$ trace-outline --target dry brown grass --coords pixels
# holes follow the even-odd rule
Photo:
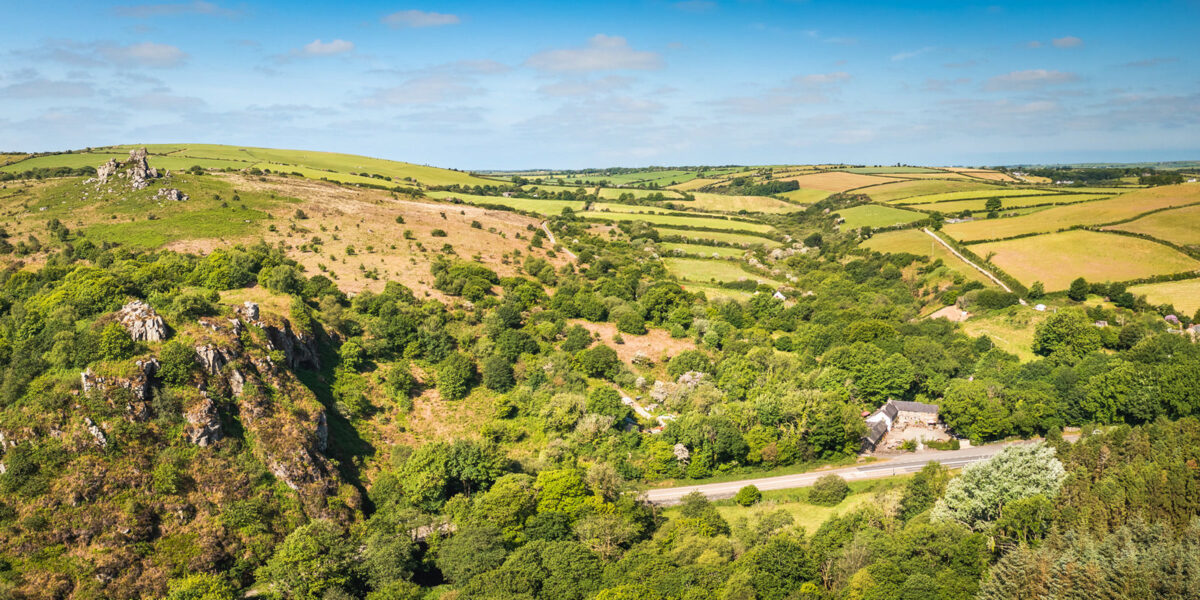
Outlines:
[[[594,334],[599,334],[599,341],[613,348],[622,362],[632,366],[632,359],[640,352],[658,364],[664,356],[670,358],[687,349],[695,349],[695,345],[690,338],[671,338],[667,331],[660,329],[648,329],[648,334],[640,336],[622,333],[623,344],[614,344],[613,337],[618,331],[613,323],[594,323],[583,320],[571,320],[568,325],[578,324]]]

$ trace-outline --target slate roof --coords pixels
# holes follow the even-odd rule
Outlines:
[[[894,405],[897,410],[905,412],[929,413],[936,414],[939,412],[939,406],[925,403],[906,401],[892,401],[888,403]]]

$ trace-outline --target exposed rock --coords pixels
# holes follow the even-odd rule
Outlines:
[[[125,305],[116,315],[119,323],[128,331],[134,341],[162,341],[166,339],[167,333],[165,323],[155,310],[146,303],[141,301],[133,301]]]
[[[690,390],[693,389],[700,384],[704,377],[704,373],[696,371],[689,371],[680,375],[677,380],[677,384]]]
[[[220,373],[221,369],[233,359],[237,357],[237,352],[220,348],[210,344],[208,345],[200,345],[195,347],[197,358],[204,370],[211,375],[216,375]]]
[[[257,321],[260,315],[259,306],[257,303],[250,301],[245,301],[243,307],[243,313],[250,321]]]
[[[206,447],[224,438],[216,406],[210,398],[204,395],[199,401],[183,414],[186,422],[185,433],[191,443],[202,447]]]
[[[145,148],[138,148],[130,151],[129,159],[119,164],[114,158],[97,168],[97,179],[99,183],[105,183],[113,177],[128,178],[132,189],[137,190],[147,188],[149,179],[155,179],[160,176],[157,170],[149,165],[147,158],[149,154]]]
[[[89,417],[84,417],[84,423],[87,429],[94,439],[99,447],[103,448],[107,448],[107,439],[102,429]]]
[[[647,379],[643,376],[638,376],[635,382],[635,387],[639,389],[644,389],[647,384]]]
[[[318,449],[322,452],[327,451],[328,441],[328,424],[326,415],[323,411],[318,418],[316,433],[318,445]]]
[[[189,199],[188,195],[175,188],[161,188],[156,195],[157,198],[162,199],[179,202],[185,201]]]
[[[130,400],[126,403],[126,409],[132,419],[142,421],[150,417],[149,401],[152,391],[151,380],[157,373],[159,366],[157,359],[151,359],[135,361],[135,371],[133,375],[126,377],[106,377],[93,372],[90,367],[81,373],[81,382],[84,393],[96,390],[111,401],[111,392],[118,389],[125,389],[131,392]]]

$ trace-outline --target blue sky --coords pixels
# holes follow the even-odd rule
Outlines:
[[[120,143],[201,142],[339,151],[466,169],[715,164],[847,163],[969,165],[1050,162],[1200,159],[1200,3],[1034,2],[858,2],[719,0],[588,2],[274,2],[206,0],[154,3],[49,0],[8,5],[0,31],[0,149],[42,151]]]

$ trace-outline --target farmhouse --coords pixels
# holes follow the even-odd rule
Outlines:
[[[939,428],[938,405],[917,402],[889,400],[884,406],[865,418],[868,430],[862,441],[863,451],[872,451],[880,448],[883,440],[895,428],[906,429],[912,427],[922,430],[930,430]]]

